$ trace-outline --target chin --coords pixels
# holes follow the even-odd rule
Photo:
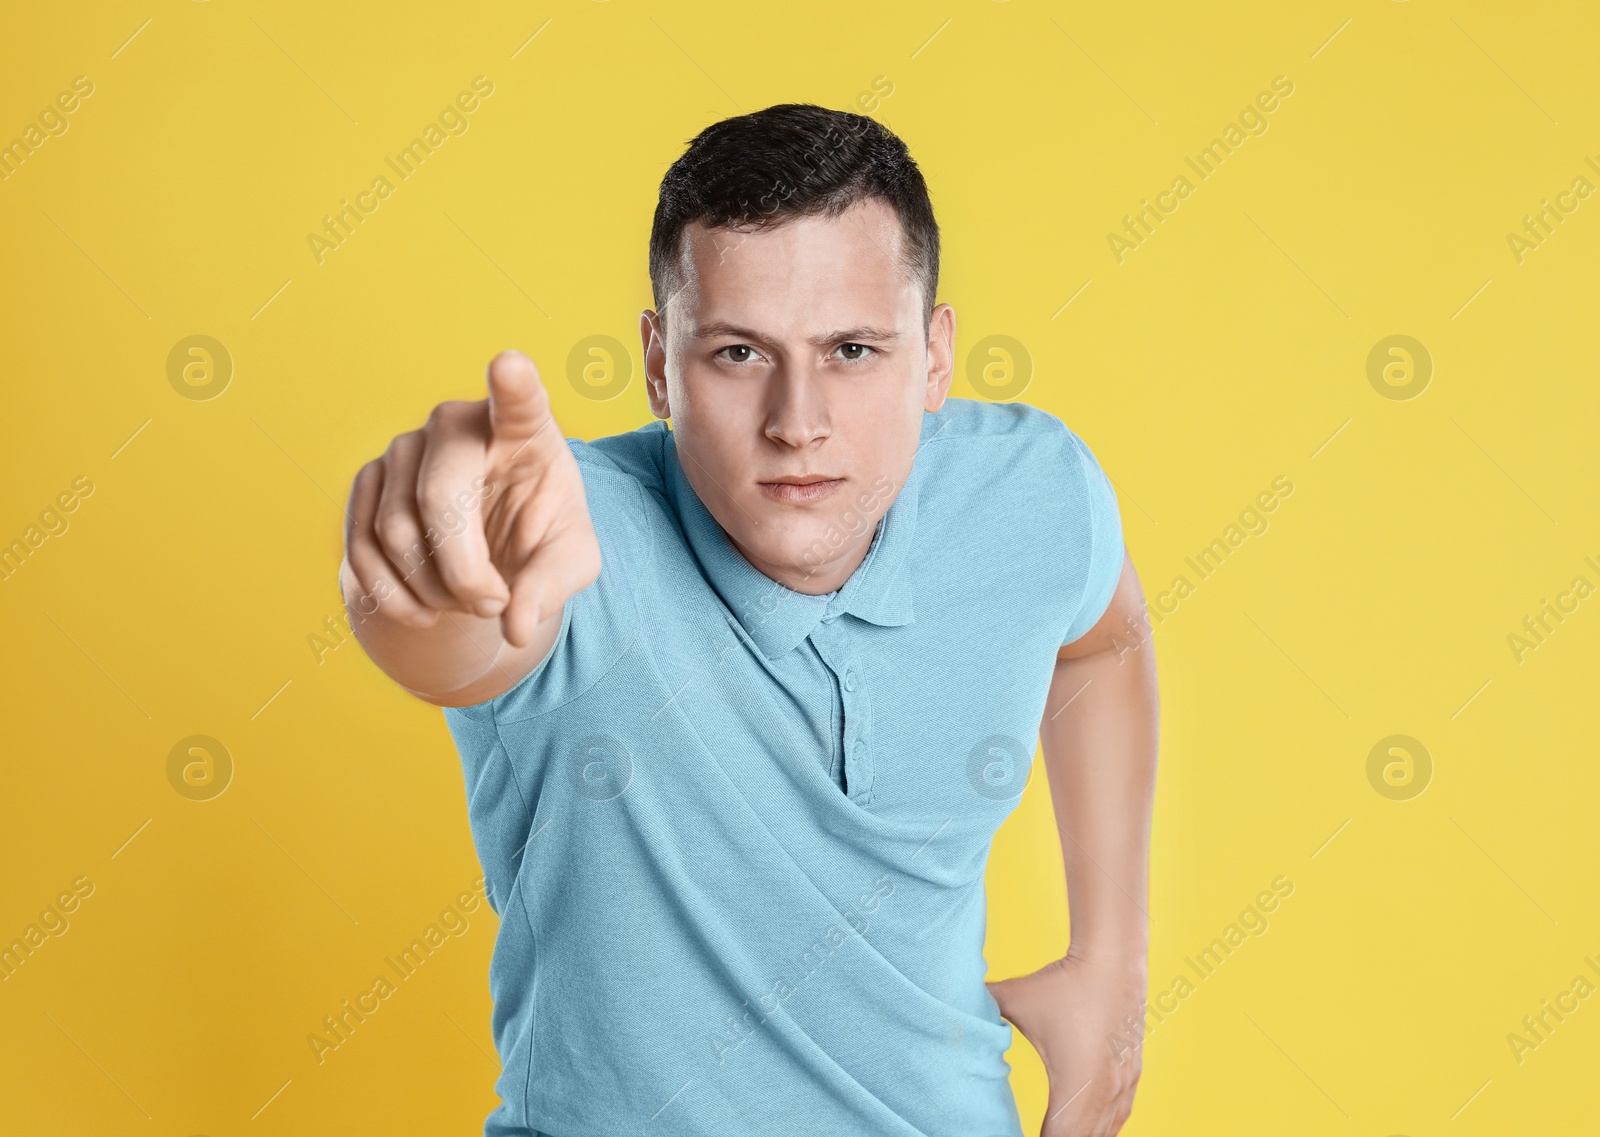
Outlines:
[[[757,513],[762,523],[745,544],[767,563],[798,566],[803,564],[802,555],[822,533],[823,526],[807,519],[799,519],[780,509],[769,508]]]
[[[747,551],[747,558],[756,560],[769,567],[786,570],[802,577],[808,577],[824,568],[831,557],[825,537],[826,525],[810,519],[801,519],[778,512],[763,511],[757,515],[762,521],[755,533],[737,535],[739,544]]]
[[[807,575],[824,573],[838,561],[846,557],[854,550],[858,550],[871,534],[872,528],[853,530],[843,525],[826,522],[819,522],[806,527],[803,534],[797,533],[792,541],[785,543],[782,552],[781,563],[790,564],[798,571]]]

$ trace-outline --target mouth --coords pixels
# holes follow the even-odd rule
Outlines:
[[[818,502],[830,496],[844,485],[845,479],[812,474],[790,476],[757,483],[762,493],[771,500],[786,504],[803,505]]]

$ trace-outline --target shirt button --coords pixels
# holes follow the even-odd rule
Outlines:
[[[843,679],[845,689],[851,691],[857,690],[857,674],[856,669],[852,666],[848,666],[845,671]]]
[[[852,750],[853,757],[858,761],[865,761],[868,754],[868,747],[864,740],[857,739]]]

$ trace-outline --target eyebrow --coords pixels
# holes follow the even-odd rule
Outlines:
[[[891,343],[901,338],[901,333],[891,330],[864,325],[857,327],[823,333],[808,338],[807,342],[813,346],[825,346],[832,343],[849,342],[874,342]],[[716,322],[693,328],[691,335],[698,339],[708,339],[730,337],[759,342],[774,342],[771,338],[758,331],[725,322]]]

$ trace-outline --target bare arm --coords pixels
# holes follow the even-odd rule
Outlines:
[[[531,359],[506,351],[489,364],[489,398],[478,402],[447,402],[435,407],[424,428],[397,436],[382,456],[363,467],[352,484],[340,584],[353,630],[374,663],[418,698],[443,706],[468,706],[508,691],[546,657],[558,635],[565,601],[599,577],[600,556],[577,465],[551,413],[549,399]]]
[[[1144,612],[1144,598],[1132,562],[1125,554],[1121,575],[1108,610],[1088,633],[1059,651],[1041,737],[1068,882],[1071,919],[1069,954],[1143,968],[1147,947],[1149,846],[1158,748],[1158,695],[1155,659]]]
[[[1004,1015],[1020,1028],[1044,1060],[1051,1083],[1044,1137],[1091,1137],[1118,1132],[1129,1115],[1140,1070],[1144,1004],[1147,982],[1149,844],[1158,746],[1158,699],[1156,666],[1137,575],[1128,557],[1108,610],[1088,633],[1059,651],[1040,736],[1066,870],[1070,913],[1070,941],[1064,957],[1029,975],[989,984]]]

